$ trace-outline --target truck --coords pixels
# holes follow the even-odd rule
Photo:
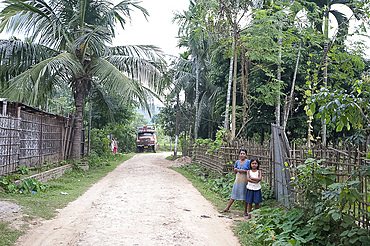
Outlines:
[[[155,126],[140,126],[142,127],[137,127],[137,134],[136,143],[137,151],[138,153],[142,152],[146,149],[151,150],[155,153],[158,149],[157,135],[156,131]]]

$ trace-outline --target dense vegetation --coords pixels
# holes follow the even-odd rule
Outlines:
[[[234,137],[253,138],[261,142],[269,136],[271,123],[281,125],[285,130],[290,141],[301,143],[313,142],[337,144],[342,141],[363,142],[369,134],[366,127],[368,115],[367,103],[368,97],[366,88],[369,84],[369,59],[366,55],[365,43],[361,42],[358,36],[351,39],[354,33],[363,35],[369,23],[369,1],[251,1],[198,0],[190,1],[189,10],[176,14],[174,20],[179,24],[180,46],[186,47],[188,51],[171,64],[168,74],[173,79],[173,90],[168,99],[168,104],[161,112],[157,120],[164,128],[168,135],[174,136],[177,125],[179,135],[185,137],[214,139],[217,131],[221,127],[230,130],[230,140]],[[329,15],[338,22],[339,26],[335,28],[328,23]],[[360,29],[349,28],[350,23],[355,22]],[[349,114],[340,116],[344,109]],[[345,11],[337,5],[347,6]]]
[[[259,210],[254,210],[252,220],[239,222],[235,225],[235,231],[242,245],[363,245],[367,245],[370,239],[370,236],[367,230],[358,226],[353,218],[349,215],[344,215],[339,212],[342,208],[357,199],[359,195],[356,186],[356,182],[335,183],[335,176],[327,175],[329,169],[321,167],[317,161],[309,159],[304,165],[300,166],[301,173],[298,181],[293,184],[303,191],[302,201],[306,201],[306,203],[300,203],[300,206],[293,207],[289,210],[285,209],[277,204],[270,192],[268,185],[262,183],[262,188],[263,202]],[[218,209],[223,209],[229,198],[235,175],[231,173],[222,177],[203,168],[193,164],[188,166],[182,166],[176,169],[194,183],[194,184],[206,198],[212,201]],[[237,202],[234,209],[244,211],[244,205]]]

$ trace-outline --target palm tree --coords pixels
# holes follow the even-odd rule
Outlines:
[[[344,36],[348,33],[349,22],[349,18],[343,13],[335,8],[333,8],[335,4],[345,5],[350,8],[353,13],[355,5],[353,5],[354,0],[306,0],[309,2],[314,2],[318,6],[320,13],[320,17],[322,17],[324,22],[323,29],[324,39],[325,37],[324,44],[324,53],[323,57],[324,71],[323,79],[324,77],[324,87],[327,88],[328,80],[328,61],[327,61],[329,49],[329,31],[330,27],[329,22],[329,15],[333,15],[338,24],[338,30],[337,35]],[[326,147],[326,125],[323,120],[322,127],[322,144]],[[318,26],[317,29],[321,29]]]
[[[207,4],[200,1],[190,1],[189,11],[184,11],[184,14],[176,14],[175,18],[180,26],[179,33],[181,37],[180,46],[184,46],[188,48],[193,61],[194,66],[195,82],[195,98],[194,102],[195,112],[194,139],[197,140],[198,136],[198,132],[200,119],[199,114],[200,86],[201,80],[202,75],[204,75],[206,67],[206,61],[208,57],[209,41],[207,34],[202,22],[205,22],[208,10],[204,8],[203,4]]]
[[[143,86],[142,82],[147,82],[151,89],[160,92],[163,85],[158,80],[163,62],[159,49],[153,46],[110,46],[115,35],[115,29],[117,22],[123,28],[133,8],[137,9],[147,18],[148,12],[134,1],[130,0],[125,0],[115,5],[108,0],[52,0],[47,3],[41,0],[7,0],[2,3],[6,6],[0,13],[0,31],[24,34],[29,42],[17,41],[18,42],[4,41],[0,43],[1,70],[1,78],[9,79],[7,83],[7,88],[2,94],[13,100],[20,100],[32,105],[40,105],[45,102],[46,98],[52,96],[55,86],[62,86],[66,85],[73,91],[75,108],[75,129],[72,158],[80,159],[80,148],[83,119],[83,109],[86,97],[92,89],[97,89],[107,94],[117,93],[121,97],[123,102],[127,100],[138,100],[141,105],[148,108],[146,100],[147,95],[153,93],[148,88]],[[9,75],[3,73],[8,69],[13,72]],[[13,59],[15,55],[19,56],[18,60]]]

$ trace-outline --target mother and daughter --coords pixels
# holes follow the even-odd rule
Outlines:
[[[262,177],[261,171],[259,171],[259,166],[260,164],[258,158],[253,158],[250,160],[246,159],[246,149],[240,149],[239,154],[239,160],[236,161],[234,167],[234,173],[236,174],[236,178],[232,188],[231,197],[228,204],[226,208],[219,212],[223,213],[228,212],[231,206],[235,200],[239,200],[244,201],[245,209],[244,214],[249,220],[251,217],[250,213],[252,210],[252,203],[256,204],[255,205],[255,209],[259,209],[259,205],[262,201],[261,186],[260,182]]]

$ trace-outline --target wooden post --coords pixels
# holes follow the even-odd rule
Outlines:
[[[3,105],[2,114],[5,115],[6,115],[7,111],[7,101],[3,101]]]

